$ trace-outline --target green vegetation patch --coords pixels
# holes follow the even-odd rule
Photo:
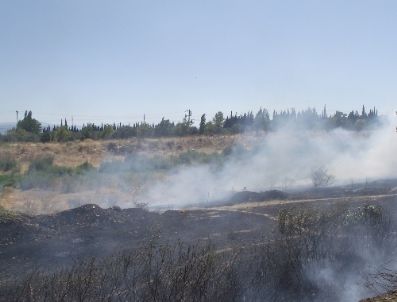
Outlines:
[[[1,206],[0,207],[0,224],[4,224],[12,222],[19,221],[22,219],[21,215],[12,211],[8,210]]]
[[[25,190],[33,188],[43,188],[48,189],[53,187],[58,184],[65,182],[64,186],[70,188],[73,181],[77,181],[78,178],[88,172],[95,169],[92,165],[86,162],[74,168],[70,167],[58,166],[53,164],[54,159],[53,156],[47,156],[47,155],[38,158],[32,161],[26,174],[20,177],[19,184],[21,189]]]
[[[14,170],[17,168],[17,164],[16,160],[12,158],[10,154],[6,153],[7,154],[0,154],[0,171],[6,172]]]
[[[14,174],[0,174],[0,189],[7,186],[15,186],[19,179],[19,176],[18,176]]]

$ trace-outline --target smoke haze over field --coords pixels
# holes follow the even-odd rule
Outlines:
[[[62,164],[49,165],[47,170],[40,171],[30,170],[18,180],[19,197],[8,195],[11,199],[17,198],[21,205],[27,198],[44,207],[55,206],[47,211],[40,206],[38,212],[50,212],[93,202],[105,207],[117,205],[124,207],[134,207],[136,203],[146,204],[152,208],[177,208],[218,201],[229,197],[232,193],[244,190],[261,191],[272,189],[286,190],[313,186],[312,178],[313,172],[323,169],[334,179],[330,184],[341,185],[396,177],[397,163],[395,156],[397,149],[396,137],[393,120],[384,118],[382,125],[360,131],[352,131],[339,128],[332,130],[320,130],[294,123],[290,123],[266,133],[253,131],[233,136],[199,136],[184,138],[145,139],[109,142],[65,145],[62,152],[54,146],[41,150],[41,144],[33,156],[33,161],[47,155],[57,157],[69,154],[74,157],[78,156],[81,164],[95,152],[97,168],[82,168],[80,172],[60,175],[58,170],[63,171]],[[22,151],[17,148],[13,151],[16,155]]]
[[[190,166],[181,166],[173,170],[163,179],[155,184],[141,197],[151,205],[159,205],[185,206],[190,204],[211,201],[226,197],[233,191],[239,191],[244,188],[254,191],[261,191],[274,188],[286,189],[298,186],[306,186],[311,185],[311,175],[314,170],[324,167],[335,179],[335,184],[340,184],[395,177],[397,169],[397,160],[395,156],[397,149],[397,143],[393,125],[387,121],[382,127],[360,133],[338,129],[330,131],[313,131],[308,128],[304,129],[297,129],[287,126],[264,136],[259,136],[255,144],[246,150],[237,144],[222,165],[203,164]]]

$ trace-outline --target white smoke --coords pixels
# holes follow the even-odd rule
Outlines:
[[[209,164],[178,167],[161,180],[152,185],[143,197],[151,206],[165,206],[169,205],[175,207],[205,202],[222,198],[234,190],[241,190],[245,188],[249,190],[258,191],[275,188],[286,188],[311,185],[311,175],[313,170],[324,167],[334,176],[337,184],[347,183],[353,181],[358,182],[370,179],[392,178],[397,176],[397,139],[393,125],[389,122],[385,122],[383,126],[372,130],[359,132],[337,129],[330,131],[321,131],[304,128],[295,129],[289,125],[263,136],[258,136],[256,143],[243,153],[236,151],[232,153],[221,167],[214,168]]]

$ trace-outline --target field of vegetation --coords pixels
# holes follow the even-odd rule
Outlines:
[[[233,145],[238,141],[241,148],[249,148],[261,136],[250,136],[228,135],[230,136],[145,139],[115,140],[97,141],[88,140],[64,143],[4,143],[0,145],[0,189],[1,194],[0,205],[6,208],[20,211],[30,214],[50,213],[93,202],[103,205],[108,205],[117,201],[127,204],[133,205],[141,191],[152,182],[161,178],[167,172],[180,166],[206,163],[221,165],[231,151]]]
[[[397,179],[378,179],[332,185],[335,177],[323,165],[303,177],[310,178],[310,185],[292,186],[289,179],[269,190],[255,191],[244,186],[216,188],[221,194],[208,191],[208,196],[197,190],[222,177],[227,185],[231,172],[236,180],[244,167],[251,173],[267,154],[262,150],[274,148],[267,141],[271,128],[257,129],[262,117],[267,121],[268,115],[262,111],[256,115],[221,117],[219,113],[212,121],[202,123],[203,128],[181,134],[156,134],[160,126],[152,125],[144,136],[140,130],[143,125],[112,127],[112,135],[102,136],[107,127],[86,126],[92,130],[68,128],[67,123],[53,129],[41,129],[29,112],[16,128],[1,138],[0,151],[0,301],[357,301],[372,296],[397,290],[396,256],[397,238]],[[366,115],[364,107],[361,114],[327,116],[325,111],[320,115],[308,111],[303,113],[287,112],[274,114],[272,123],[294,119],[296,123],[304,119],[315,120],[321,136],[341,122],[340,129],[357,132],[363,139],[378,120],[376,108]],[[245,123],[252,119],[252,127],[230,131],[224,124],[240,121]],[[166,206],[176,194],[181,203]],[[151,203],[156,197],[165,201],[160,207]],[[134,131],[135,135],[118,136],[119,131]],[[187,203],[182,200],[195,194],[199,197]],[[61,129],[68,139],[58,139]],[[293,167],[285,164],[286,170],[275,171],[281,174]],[[163,185],[151,195],[146,193]],[[164,190],[174,182],[177,186]],[[188,115],[183,123],[190,123]],[[284,167],[284,158],[278,165]],[[298,151],[304,155],[298,143]]]

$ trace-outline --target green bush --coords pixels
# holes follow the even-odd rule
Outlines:
[[[8,174],[4,175],[0,175],[0,189],[6,186],[15,186],[15,185],[17,181],[17,176],[16,176],[13,174]]]
[[[9,171],[16,169],[17,165],[17,162],[8,154],[3,154],[1,155],[0,156],[0,171],[8,172]]]
[[[84,163],[80,165],[75,168],[74,172],[78,174],[82,174],[84,173],[95,169],[93,165],[86,161],[85,163],[84,161]]]
[[[22,217],[18,214],[11,211],[5,209],[4,207],[0,206],[0,224],[4,224],[18,220],[22,219],[20,218]]]
[[[92,165],[86,162],[74,168],[54,165],[53,163],[54,157],[46,155],[38,158],[32,161],[26,174],[20,179],[19,184],[21,189],[25,190],[33,188],[43,188],[47,189],[52,188],[67,188],[67,191],[72,191],[71,188],[77,182],[76,178],[79,177],[85,173],[94,169]]]
[[[53,165],[54,157],[51,155],[43,155],[31,161],[28,172],[31,172],[35,170],[38,171],[45,171],[51,169]]]
[[[173,161],[175,165],[180,165],[201,164],[206,164],[219,163],[223,161],[224,154],[212,153],[210,154],[193,150],[189,150],[189,151],[182,153],[179,155],[173,158]]]

